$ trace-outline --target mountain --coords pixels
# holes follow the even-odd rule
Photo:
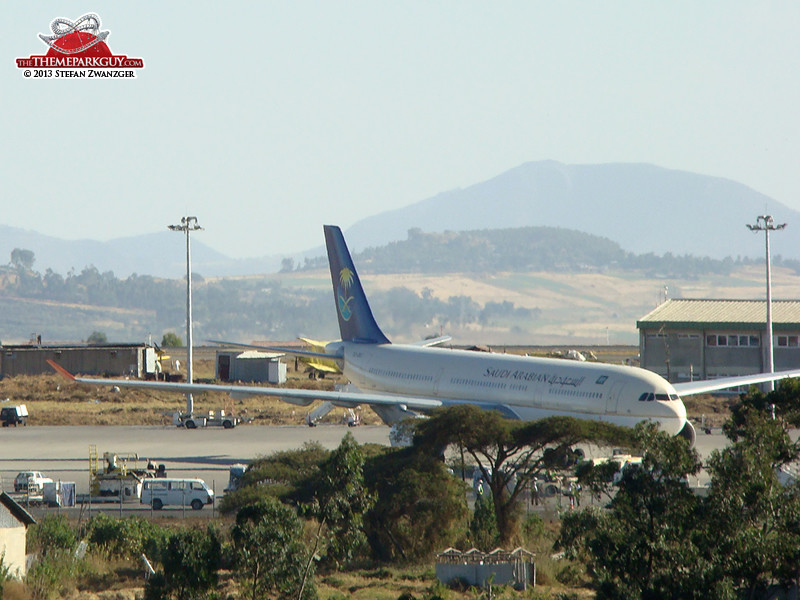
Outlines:
[[[352,251],[408,239],[408,231],[417,228],[429,233],[537,226],[561,227],[611,239],[628,252],[718,257],[763,257],[764,236],[750,233],[744,226],[766,210],[780,223],[800,227],[800,213],[742,184],[730,180],[643,164],[569,165],[553,161],[527,162],[491,179],[466,188],[448,191],[399,209],[388,211],[360,220],[345,232]],[[0,226],[0,263],[15,247],[34,251],[36,258],[35,269],[43,273],[48,268],[65,275],[72,268],[79,272],[88,264],[123,278],[133,273],[175,278],[185,273],[185,239],[169,231],[102,242],[90,240],[67,241],[12,227]],[[239,275],[277,272],[282,256],[234,260],[204,245],[200,236],[192,239],[192,269],[205,276]],[[800,237],[783,232],[771,236],[772,254],[800,260]],[[323,245],[291,257],[302,264],[304,258],[325,257]]]
[[[107,241],[85,240],[65,240],[18,228],[0,225],[0,260],[9,258],[12,250],[16,248],[31,250],[35,255],[34,269],[43,273],[49,268],[65,276],[72,268],[78,273],[85,267],[93,265],[101,272],[112,271],[119,277],[126,277],[133,273],[171,278],[181,278],[186,271],[185,237],[169,231],[114,239]],[[280,264],[280,258],[240,260],[232,259],[212,249],[193,236],[192,241],[192,271],[204,275],[233,274],[246,274],[256,272],[274,272]]]
[[[545,225],[576,230],[612,239],[629,252],[688,254],[718,258],[729,256],[763,256],[764,236],[752,234],[744,227],[767,209],[778,222],[800,227],[800,213],[740,183],[725,179],[642,164],[569,165],[553,161],[526,163],[486,181],[466,188],[445,192],[400,209],[384,212],[359,221],[346,231],[348,243],[357,250],[407,238],[408,229],[419,228],[426,232],[459,231]],[[771,236],[772,252],[788,258],[800,258],[800,237],[782,233]]]

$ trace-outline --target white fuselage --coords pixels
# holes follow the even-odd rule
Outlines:
[[[362,344],[350,342],[333,342],[325,350],[343,355],[343,371],[352,383],[364,392],[379,392],[411,397],[439,399],[443,404],[474,403],[501,410],[519,419],[530,420],[560,415],[594,419],[630,427],[644,420],[656,421],[662,430],[675,436],[686,425],[686,409],[672,385],[657,374],[639,368],[607,364],[393,344]]]

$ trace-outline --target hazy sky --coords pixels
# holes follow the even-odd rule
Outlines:
[[[159,231],[188,213],[199,217],[203,242],[233,257],[243,257],[297,251],[322,244],[322,223],[348,226],[366,216],[419,201],[443,191],[480,182],[527,161],[551,159],[569,163],[643,162],[736,180],[800,210],[800,4],[796,2],[606,2],[366,1],[359,2],[57,1],[3,0],[2,69],[0,73],[0,192],[3,207],[0,223],[69,239],[103,239]],[[75,19],[88,12],[99,13],[112,53],[144,58],[146,68],[133,80],[25,80],[14,59],[47,51],[37,34],[47,33],[54,17]]]

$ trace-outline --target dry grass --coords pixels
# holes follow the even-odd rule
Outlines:
[[[55,375],[10,377],[0,381],[0,397],[13,404],[26,404],[30,415],[28,423],[32,425],[158,425],[172,423],[172,414],[185,408],[184,395],[169,392],[129,389],[112,390],[111,386],[91,386],[71,383]],[[232,401],[225,393],[203,393],[194,395],[195,410],[199,413],[224,408],[259,425],[286,425],[303,423],[306,414],[316,406],[298,407],[270,397],[260,396]],[[334,384],[341,381],[341,376],[327,377],[323,380],[310,380],[301,363],[299,370],[295,370],[293,364],[287,364],[287,382],[283,387],[332,390]],[[213,375],[213,361],[196,361],[195,366],[195,379],[210,379]],[[377,424],[382,422],[370,409],[361,410],[364,424]],[[325,418],[325,422],[340,422],[344,415],[343,409],[335,409]]]

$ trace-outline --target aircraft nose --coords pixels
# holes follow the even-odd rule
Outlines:
[[[685,406],[681,399],[666,401],[655,401],[653,408],[657,414],[656,419],[661,422],[664,430],[673,435],[675,435],[682,430],[687,420],[687,415]]]

